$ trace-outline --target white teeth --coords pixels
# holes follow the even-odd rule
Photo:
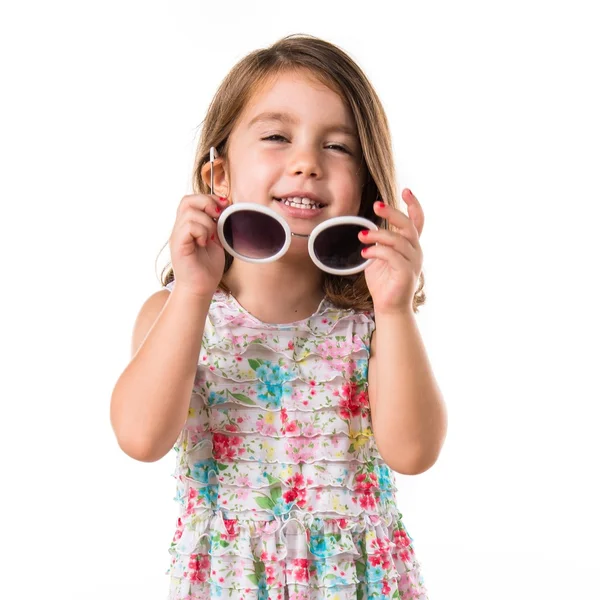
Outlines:
[[[286,205],[291,207],[303,209],[308,209],[315,210],[321,207],[322,205],[308,198],[304,197],[289,197],[284,199],[277,199]]]

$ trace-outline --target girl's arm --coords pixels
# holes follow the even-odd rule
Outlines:
[[[382,457],[391,469],[402,474],[411,475],[422,473],[435,464],[445,440],[447,428],[447,415],[443,398],[435,380],[415,318],[413,313],[404,312],[391,315],[377,315],[377,332],[373,333],[368,375],[370,400],[374,435],[377,446]]]
[[[162,290],[152,295],[142,307],[135,323],[132,344],[132,359],[116,383],[111,398],[110,417],[119,445],[125,453],[138,460],[148,462],[159,460],[170,451],[183,427],[188,415],[190,400],[197,368],[205,322],[211,299],[191,294],[175,285],[172,292]]]

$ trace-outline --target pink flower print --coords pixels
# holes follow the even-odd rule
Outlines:
[[[294,350],[294,345],[293,341],[290,340],[288,343],[288,346],[287,346],[289,350]]]
[[[286,423],[288,420],[287,408],[282,408],[280,412],[281,416],[281,419],[282,423]]]
[[[309,600],[309,597],[308,586],[305,587],[308,589],[302,589],[289,595],[289,600]]]
[[[359,500],[360,506],[364,509],[374,509],[376,505],[376,500],[373,494],[373,488],[376,488],[377,484],[377,476],[373,473],[362,473],[357,475],[355,480],[356,482],[355,489],[360,495]]]
[[[226,424],[224,428],[226,431],[233,432],[239,431],[239,427],[233,424]]]
[[[214,433],[213,438],[213,457],[216,459],[224,459],[233,460],[237,455],[241,455],[245,449],[240,447],[243,441],[241,437],[233,436],[228,436],[221,433]]]
[[[297,462],[309,462],[315,458],[315,453],[314,442],[310,439],[296,437],[294,438],[288,438],[285,451],[287,456]]]
[[[296,421],[293,421],[288,423],[285,427],[285,432],[290,433],[294,433],[298,431],[299,431],[298,425]]]
[[[237,355],[236,354],[235,359],[238,362],[242,362],[243,358],[241,356]]]
[[[233,568],[233,573],[235,578],[240,580],[243,576],[243,566],[240,564],[236,564]]]
[[[274,424],[266,423],[264,419],[257,419],[257,430],[264,435],[273,437],[277,436],[277,430]]]
[[[244,475],[241,475],[236,478],[236,485],[240,487],[248,488],[251,487],[251,481],[249,477]]]
[[[238,535],[237,520],[235,519],[223,519],[227,533],[222,536],[229,541],[232,541]]]
[[[292,560],[292,569],[295,581],[301,581],[307,582],[309,574],[308,571],[308,559],[297,558]]]
[[[356,416],[361,414],[362,408],[368,406],[369,403],[367,391],[363,391],[357,392],[357,384],[353,382],[348,382],[342,388],[342,395],[343,399],[340,402],[340,415],[346,420],[350,419],[350,416]]]
[[[322,434],[323,429],[319,428],[315,428],[313,424],[311,423],[305,426],[303,430],[303,435],[306,437],[313,437],[319,434]]]
[[[241,501],[247,500],[250,495],[250,488],[246,487],[247,488],[241,488],[237,490],[236,491],[235,495],[237,500],[243,500]]]
[[[275,581],[276,580],[275,575],[275,568],[272,566],[266,566],[265,569],[266,581],[268,585],[272,585]]]

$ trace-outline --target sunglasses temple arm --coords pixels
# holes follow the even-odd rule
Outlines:
[[[214,177],[213,166],[215,158],[215,151],[214,147],[211,147],[210,150],[209,158],[210,162],[210,194],[213,195],[214,193]]]

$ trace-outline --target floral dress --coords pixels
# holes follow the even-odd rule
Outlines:
[[[367,369],[370,339],[374,326],[372,313],[338,309],[324,298],[314,316],[286,325],[265,324],[253,316],[230,295],[218,290],[213,297],[206,322],[200,356],[187,421],[175,445],[177,494],[180,512],[170,550],[170,600],[323,600],[426,599],[426,592],[410,538],[395,502],[396,492],[394,472],[383,462],[373,437],[367,387]]]

